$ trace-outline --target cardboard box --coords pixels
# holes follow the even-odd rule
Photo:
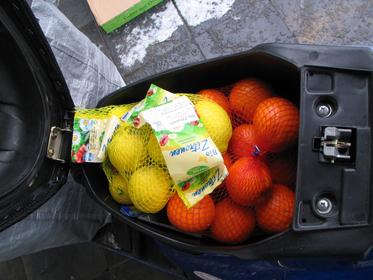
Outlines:
[[[87,0],[88,3],[95,17],[98,24],[102,27],[105,32],[109,33],[143,13],[158,4],[164,0]]]

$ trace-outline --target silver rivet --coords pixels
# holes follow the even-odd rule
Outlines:
[[[327,104],[319,104],[316,109],[317,113],[320,117],[329,117],[332,113],[332,109],[331,105]]]
[[[327,198],[321,198],[317,201],[316,206],[316,210],[321,214],[327,214],[331,212],[332,208],[332,202]]]

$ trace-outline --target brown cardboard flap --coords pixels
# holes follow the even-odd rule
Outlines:
[[[128,9],[134,5],[142,1],[140,0],[87,0],[88,3],[95,17],[98,24],[101,25],[105,24],[107,22]]]

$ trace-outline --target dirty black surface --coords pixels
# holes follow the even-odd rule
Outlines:
[[[6,262],[0,263],[0,278],[3,280],[75,280],[87,279],[114,280],[119,279],[123,280],[127,279],[136,280],[144,279],[149,275],[155,280],[175,280],[184,278],[162,272],[137,261],[126,257],[105,249],[93,243],[82,244],[51,249],[40,252],[30,255],[20,257]]]
[[[209,19],[195,26],[191,23],[187,8],[180,4],[182,0],[168,0],[109,35],[101,31],[89,9],[86,0],[48,0],[57,4],[60,10],[116,64],[125,81],[129,83],[172,68],[194,62],[247,50],[260,43],[271,42],[343,45],[373,45],[373,0],[341,0],[331,1],[327,0],[315,1],[283,0],[236,0],[229,11],[221,17]],[[1,280],[42,279],[103,279],[145,279],[148,275],[155,279],[179,279],[102,248],[92,243],[47,250],[0,264],[0,276]],[[156,40],[145,49],[136,48],[139,35],[144,30],[155,30],[160,27],[154,25],[158,14],[166,15],[178,24],[177,29],[160,42]],[[140,60],[128,60],[135,50],[145,53]],[[191,0],[191,4],[201,2],[201,0]]]

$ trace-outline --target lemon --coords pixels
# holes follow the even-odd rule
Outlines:
[[[225,110],[218,105],[214,102],[209,100],[202,100],[197,102],[195,106],[197,112],[208,133],[219,150],[222,153],[227,151],[229,141],[232,135],[232,125],[229,117]]]
[[[171,181],[169,176],[167,172],[158,167],[144,167],[139,169],[133,173],[129,181],[129,193],[131,200],[136,208],[141,211],[145,213],[155,213],[160,211],[166,204],[171,194]]]
[[[111,179],[111,181],[109,184],[109,191],[113,199],[117,202],[121,204],[131,204],[131,200],[129,196],[128,189],[128,183],[122,176],[118,174],[114,174]]]
[[[160,165],[166,165],[166,163],[157,139],[153,133],[150,137],[149,141],[147,146],[148,154],[153,161]]]
[[[147,152],[146,145],[147,147],[148,132],[143,130],[143,128],[139,129],[127,126],[121,126],[114,135],[112,140],[109,144],[107,150],[109,159],[111,163],[119,173],[123,175],[133,171],[142,164],[146,157]]]

